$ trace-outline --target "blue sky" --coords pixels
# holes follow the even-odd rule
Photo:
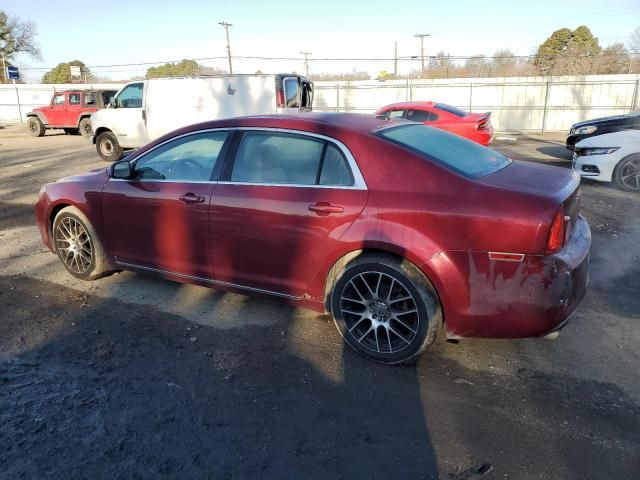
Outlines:
[[[490,54],[501,48],[508,48],[520,55],[530,54],[555,29],[586,24],[600,39],[602,45],[627,40],[631,31],[640,25],[640,0],[598,1],[585,0],[525,1],[494,0],[476,1],[387,0],[349,1],[324,0],[295,3],[291,1],[157,1],[151,2],[114,0],[93,8],[94,3],[82,4],[76,2],[36,0],[4,0],[1,8],[9,13],[34,22],[38,30],[38,40],[44,56],[42,63],[21,56],[16,63],[23,67],[50,67],[76,58],[90,65],[105,65],[225,56],[224,31],[217,23],[222,20],[232,21],[231,37],[232,55],[300,57],[300,50],[311,51],[311,71],[392,70],[392,63],[314,61],[313,58],[356,57],[393,57],[393,42],[398,41],[399,56],[418,55],[420,41],[413,37],[413,33],[431,33],[426,40],[426,54],[432,55],[443,49],[453,55]],[[266,72],[303,69],[302,62],[286,62],[235,60],[234,71],[250,74],[258,68]],[[146,67],[112,67],[92,70],[97,73],[115,78],[125,78],[145,71]],[[37,80],[45,70],[25,70],[27,81]],[[226,67],[226,60],[205,62],[210,65]],[[409,69],[408,63],[401,63],[400,69]]]

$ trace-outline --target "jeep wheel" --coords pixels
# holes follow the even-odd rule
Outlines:
[[[90,118],[88,117],[84,117],[86,118],[81,119],[79,123],[79,130],[82,136],[86,138],[92,136],[93,134]]]
[[[114,134],[110,132],[103,132],[96,138],[96,148],[99,155],[103,160],[111,162],[119,160],[122,155],[122,150]]]
[[[43,124],[38,117],[29,117],[28,120],[27,125],[30,135],[36,137],[40,137],[44,136],[46,130]]]

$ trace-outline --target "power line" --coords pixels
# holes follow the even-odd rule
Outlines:
[[[462,60],[481,58],[488,60],[497,59],[525,59],[563,57],[563,58],[576,57],[592,58],[598,56],[621,56],[625,53],[613,54],[602,54],[604,53],[583,54],[559,53],[559,54],[494,56],[474,55],[469,55],[425,56],[425,59]],[[397,59],[394,57],[363,57],[359,58],[335,57],[326,57],[322,58],[314,57],[313,62],[324,61],[343,61],[392,62]],[[178,63],[182,60],[174,60],[120,64],[96,65],[87,65],[87,68],[93,69],[131,67],[140,67],[170,63]],[[239,56],[237,55],[232,58],[243,60],[254,60],[304,62],[304,58],[300,57],[278,57],[256,56]],[[192,58],[193,61],[201,62],[228,59],[227,55],[212,57]],[[398,61],[415,61],[422,60],[417,56],[402,56],[397,58]],[[23,67],[22,70],[50,70],[56,67]],[[638,50],[632,49],[626,54],[631,55],[638,55]]]

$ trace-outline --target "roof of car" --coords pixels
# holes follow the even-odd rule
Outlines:
[[[381,108],[381,110],[386,110],[392,108],[426,108],[424,107],[433,108],[437,108],[435,102],[431,101],[412,101],[410,102],[399,102],[387,105]]]
[[[391,121],[377,118],[372,114],[338,113],[333,112],[329,113],[306,112],[293,114],[278,114],[240,117],[206,122],[197,125],[193,129],[246,126],[281,128],[297,128],[315,130],[320,126],[324,125],[336,127],[359,133],[367,133],[390,125]]]

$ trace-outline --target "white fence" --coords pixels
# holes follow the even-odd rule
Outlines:
[[[72,89],[119,89],[125,84],[14,84],[7,84],[5,85],[0,85],[0,122],[5,122],[9,123],[25,121],[27,113],[37,107],[49,105],[54,91],[62,91]]]
[[[563,77],[466,78],[452,79],[409,79],[385,81],[365,81],[315,82],[314,111],[340,111],[370,113],[387,104],[406,101],[431,100],[449,104],[473,112],[492,112],[492,124],[499,131],[566,131],[575,122],[597,117],[626,113],[639,107],[640,75],[615,75]]]
[[[384,81],[315,81],[314,110],[370,113],[389,103],[417,100],[432,100],[450,104],[474,112],[493,111],[492,122],[498,131],[566,131],[575,122],[592,118],[617,114],[623,114],[640,107],[640,75],[616,75],[565,77],[462,78],[458,79],[408,79]],[[53,92],[74,88],[106,88],[119,89],[122,84],[53,85],[28,84],[24,85],[0,85],[0,121],[9,122],[25,121],[26,115],[32,108],[49,104]]]

